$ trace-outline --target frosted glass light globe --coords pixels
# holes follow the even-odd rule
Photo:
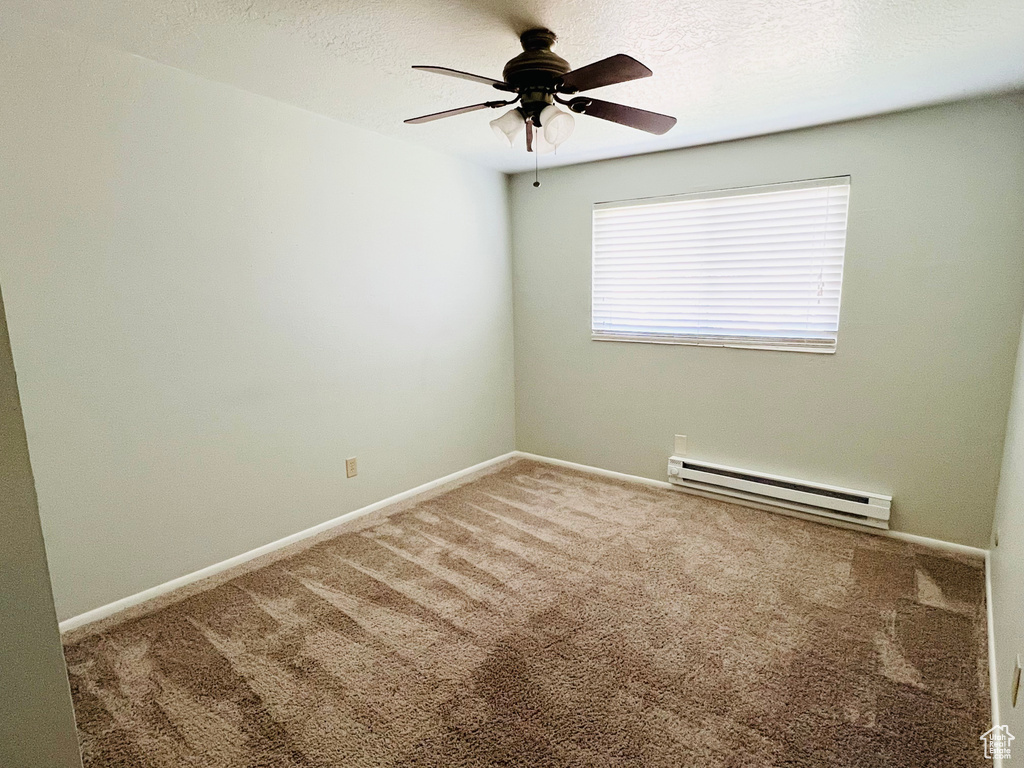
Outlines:
[[[513,109],[496,119],[489,122],[496,135],[501,139],[506,140],[512,147],[517,136],[525,129],[525,119],[518,109]]]
[[[559,109],[554,105],[548,105],[539,115],[545,142],[557,147],[571,136],[574,129],[574,119],[572,115]]]

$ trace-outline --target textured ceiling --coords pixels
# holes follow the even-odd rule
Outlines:
[[[679,125],[662,138],[590,118],[578,117],[576,133],[555,155],[540,158],[546,166],[685,146],[834,121],[982,93],[1024,87],[1024,0],[473,0],[5,0],[5,7],[33,20],[206,77],[507,171],[532,169],[532,155],[500,145],[486,124],[499,113],[483,111],[415,127],[402,124],[404,118],[495,98],[496,92],[486,86],[410,70],[412,64],[435,64],[500,78],[504,62],[519,52],[517,33],[532,26],[548,26],[560,35],[555,50],[576,67],[621,51],[635,56],[654,70],[654,78],[595,90],[595,96],[678,116]]]

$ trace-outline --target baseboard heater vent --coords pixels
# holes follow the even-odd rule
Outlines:
[[[782,509],[827,517],[888,530],[892,498],[888,496],[836,487],[672,456],[669,460],[668,475],[671,483],[697,491],[734,498],[761,505],[768,505]]]

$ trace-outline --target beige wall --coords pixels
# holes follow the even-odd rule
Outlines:
[[[6,20],[1,31],[0,177],[11,194],[0,195],[0,265],[59,616],[64,619],[217,562],[514,449],[511,299],[504,178],[499,174],[128,55]],[[344,459],[358,456],[359,477],[345,480]]]
[[[1024,335],[1022,342],[1017,358],[1017,367],[1005,444],[993,532],[990,566],[992,589],[992,608],[994,621],[995,667],[1000,724],[1008,725],[1011,733],[1019,739],[1024,732],[1024,694],[1015,708],[1010,705],[1015,659],[1019,653],[1024,661],[1024,617],[1020,608],[1024,602]],[[1024,210],[1018,217],[1018,222],[1024,222]],[[994,542],[998,532],[998,546]]]
[[[0,296],[0,518],[3,530],[0,540],[0,766],[16,768],[70,768],[81,766],[72,704],[56,620],[34,486],[2,300]]]
[[[515,347],[518,448],[531,452],[663,480],[674,433],[687,434],[692,457],[893,495],[895,529],[971,545],[987,546],[1024,296],[1024,139],[1024,109],[1018,96],[981,100],[749,140],[544,171],[540,189],[531,188],[532,174],[517,175],[511,182],[515,295]],[[590,341],[590,216],[593,202],[841,175],[853,176],[838,351],[831,355]]]

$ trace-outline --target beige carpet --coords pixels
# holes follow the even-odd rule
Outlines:
[[[162,609],[78,640],[66,648],[86,766],[196,766],[479,767],[724,766],[983,766],[980,735],[989,725],[982,561],[942,555],[893,540],[522,461],[355,532],[349,532]]]

